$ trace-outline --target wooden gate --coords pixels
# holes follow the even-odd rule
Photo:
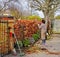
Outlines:
[[[8,26],[8,21],[2,20],[0,20],[0,56],[2,57],[3,55],[8,53],[9,47],[9,43],[8,45],[9,41],[9,38],[8,33],[9,35]]]

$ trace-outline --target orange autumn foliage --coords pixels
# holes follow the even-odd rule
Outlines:
[[[23,34],[24,34],[24,38],[27,37],[31,37],[32,35],[32,34],[36,33],[38,29],[39,29],[37,25],[38,23],[41,24],[41,21],[29,20],[18,20],[14,26],[15,28],[15,33],[18,39],[21,39]]]

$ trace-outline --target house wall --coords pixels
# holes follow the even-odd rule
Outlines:
[[[55,19],[53,25],[53,30],[52,28],[53,32],[54,33],[60,33],[60,19]]]

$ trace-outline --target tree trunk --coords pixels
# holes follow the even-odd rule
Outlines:
[[[49,15],[45,14],[45,19],[46,31],[47,33],[48,21],[48,16]]]
[[[51,32],[51,20],[48,15],[46,18],[46,30],[48,31],[46,31],[50,36]]]
[[[45,22],[46,28],[46,33],[48,33],[49,37],[50,36],[51,26],[51,21],[48,14],[45,14],[45,18],[46,24]],[[46,39],[48,39],[48,36],[46,35]]]

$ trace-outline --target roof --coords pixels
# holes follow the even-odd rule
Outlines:
[[[14,18],[14,16],[10,16],[4,15],[0,15],[0,18],[6,17],[9,18]]]
[[[5,15],[0,15],[0,20],[10,20],[14,19],[14,16],[7,15],[9,16]]]

